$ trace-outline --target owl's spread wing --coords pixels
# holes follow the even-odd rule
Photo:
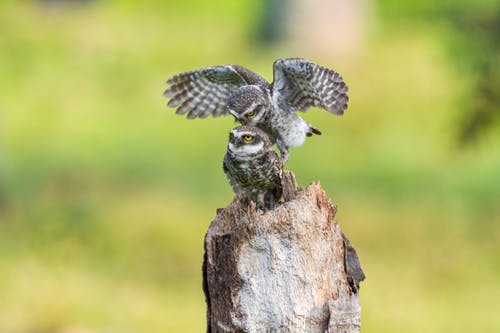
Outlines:
[[[218,117],[221,115],[229,115],[225,107],[228,99],[235,90],[242,86],[250,84],[266,83],[266,81],[258,75],[240,66],[232,65],[221,65],[195,70],[178,74],[168,79],[167,84],[171,86],[165,91],[163,95],[171,98],[167,105],[170,107],[177,108],[176,113],[182,115],[187,113],[187,119],[201,118],[205,118],[211,115]]]
[[[335,71],[299,58],[288,58],[275,61],[274,66],[273,98],[279,105],[283,105],[285,109],[305,111],[312,107],[317,107],[322,108],[336,115],[342,115],[347,106],[348,98],[347,94],[348,88],[340,75]]]

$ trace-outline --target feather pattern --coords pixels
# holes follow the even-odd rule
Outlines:
[[[170,98],[167,105],[176,109],[176,114],[185,115],[189,119],[213,117],[232,114],[240,124],[258,127],[267,134],[272,143],[276,143],[280,151],[282,164],[287,163],[289,148],[301,146],[309,136],[322,132],[302,118],[296,111],[306,111],[312,107],[322,108],[333,114],[342,115],[347,108],[348,98],[348,88],[342,77],[335,71],[300,58],[285,58],[274,61],[274,80],[271,85],[259,75],[243,67],[236,65],[225,65],[203,68],[178,74],[167,80],[169,86],[163,95]]]
[[[271,196],[273,202],[278,202],[281,197],[282,191],[281,183],[282,177],[282,165],[280,159],[267,135],[258,128],[246,126],[242,126],[232,130],[230,136],[230,142],[223,163],[223,169],[235,193],[242,194],[257,202],[260,194],[262,197]],[[241,136],[249,134],[254,137],[254,141],[244,143],[243,148],[239,142],[242,142]],[[234,148],[236,144],[241,148]]]
[[[305,111],[312,107],[317,107],[322,108],[334,114],[341,115],[347,107],[348,97],[348,88],[343,79],[337,72],[327,68],[299,58],[288,58],[275,61],[274,66],[274,81],[272,85],[273,97],[276,103],[284,110],[297,111],[295,110]]]
[[[261,191],[270,192],[280,188],[281,182],[281,174],[282,170],[279,161],[279,157],[274,150],[257,154],[250,160],[242,160],[237,155],[229,153],[225,156],[223,166],[229,181],[233,189],[237,193],[251,193],[255,191]]]
[[[166,97],[171,98],[167,105],[170,107],[177,108],[176,113],[182,115],[187,114],[187,119],[201,118],[205,118],[211,115],[215,117],[229,114],[225,108],[227,101],[233,92],[240,87],[250,84],[263,83],[267,82],[258,75],[240,66],[232,65],[221,65],[195,70],[178,74],[168,79],[167,83],[170,87],[162,94]]]

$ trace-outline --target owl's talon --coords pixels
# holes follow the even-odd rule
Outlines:
[[[248,206],[250,203],[250,199],[247,197],[245,196],[240,199],[240,204],[244,206]]]

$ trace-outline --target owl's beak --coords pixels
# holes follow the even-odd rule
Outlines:
[[[234,116],[235,120],[235,122],[239,122],[243,124],[244,125],[243,121],[242,120],[239,116],[240,116],[236,111],[232,109],[228,109],[229,113]]]

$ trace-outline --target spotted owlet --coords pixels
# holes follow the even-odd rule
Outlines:
[[[231,186],[236,194],[243,194],[246,198],[256,202],[259,207],[272,209],[282,196],[282,163],[271,142],[267,134],[258,128],[249,126],[241,126],[234,129],[230,132],[227,150],[223,163],[223,169],[228,179]]]
[[[348,98],[348,88],[339,74],[332,70],[299,58],[278,59],[274,63],[274,81],[270,84],[260,76],[238,65],[225,65],[209,67],[178,74],[166,81],[170,86],[163,95],[171,98],[167,106],[177,108],[176,114],[187,114],[187,119],[204,118],[210,116],[233,115],[237,121],[244,125],[257,126],[269,135],[271,142],[276,143],[280,151],[283,164],[287,161],[289,148],[303,145],[307,136],[322,133],[298,115],[295,111],[305,111],[312,107],[319,107],[337,115],[342,115],[347,106]]]

